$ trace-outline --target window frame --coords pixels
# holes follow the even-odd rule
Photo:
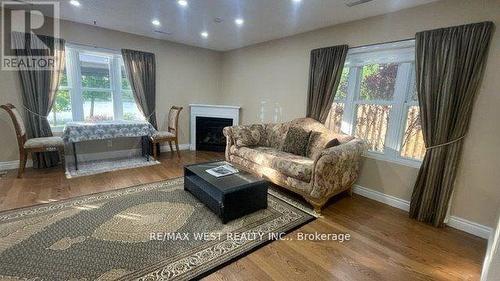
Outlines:
[[[356,134],[355,133],[357,118],[357,107],[360,105],[372,104],[381,105],[390,105],[389,118],[384,144],[384,148],[382,152],[370,150],[363,154],[366,157],[395,163],[413,167],[419,168],[422,162],[421,160],[402,156],[400,152],[402,147],[408,112],[411,106],[418,106],[418,101],[413,101],[410,93],[415,82],[414,59],[414,52],[415,40],[409,40],[400,42],[381,44],[371,46],[355,48],[349,50],[348,56],[345,67],[349,68],[347,83],[347,95],[345,99],[334,99],[334,103],[344,104],[344,113],[342,119],[341,132],[352,135]],[[402,55],[402,59],[391,62],[398,64],[398,67],[394,89],[394,96],[392,100],[363,100],[360,96],[360,91],[363,67],[370,58],[370,54],[381,52],[389,52],[394,49],[404,49],[405,51]],[[363,57],[363,62],[356,62],[356,59],[349,60],[354,56]],[[388,62],[374,61],[373,63],[392,63]],[[411,50],[411,54],[406,52],[406,49]]]
[[[122,67],[124,64],[121,53],[118,51],[94,47],[71,44],[67,43],[65,47],[66,55],[66,63],[65,61],[67,80],[67,85],[60,86],[58,90],[69,90],[71,101],[71,106],[72,120],[77,122],[85,120],[83,92],[87,90],[94,91],[111,93],[111,100],[113,107],[113,120],[119,120],[123,119],[123,107],[122,98],[123,92],[132,92],[132,89],[128,89],[122,88]],[[110,59],[109,75],[110,83],[110,88],[102,88],[84,87],[82,84],[82,76],[81,71],[82,63],[79,57],[81,53],[103,56]],[[51,128],[54,132],[58,132],[62,131],[64,126],[53,126],[51,123]],[[125,73],[124,77],[128,77]]]

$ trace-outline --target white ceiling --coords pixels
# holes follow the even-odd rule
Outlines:
[[[344,0],[303,0],[297,3],[292,0],[188,0],[188,7],[182,7],[177,4],[177,0],[79,0],[82,6],[78,7],[70,5],[68,0],[59,0],[61,4],[61,18],[72,21],[88,24],[94,24],[95,19],[97,26],[211,49],[216,50],[229,50],[257,43],[279,38],[336,24],[387,13],[432,2],[437,0],[376,0],[353,7],[347,7]],[[241,27],[236,26],[234,19],[238,17],[244,18],[245,22]],[[161,22],[161,27],[154,27],[150,22],[155,18]],[[207,31],[210,35],[205,39],[200,36],[201,31]],[[218,16],[225,21],[218,23],[213,20]],[[160,34],[153,31],[159,30],[170,34]]]

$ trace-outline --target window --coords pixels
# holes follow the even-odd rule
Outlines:
[[[72,120],[71,105],[70,87],[69,86],[68,78],[66,70],[64,70],[60,77],[58,90],[56,94],[54,103],[51,111],[48,117],[49,122],[52,127],[57,130],[61,130],[67,122]]]
[[[327,118],[326,125],[328,127],[339,134],[341,131],[342,118],[344,113],[345,102],[347,97],[347,89],[348,81],[347,81],[349,73],[349,68],[344,68],[341,77],[340,83],[337,92],[335,96],[334,102]]]
[[[418,164],[425,154],[425,150],[420,123],[419,109],[415,87],[414,52],[414,41],[403,41],[405,42],[383,44],[372,46],[350,49],[342,74],[339,86],[326,123],[329,128],[335,131],[354,135],[367,141],[369,148],[368,156],[414,164]]]
[[[61,76],[59,87],[52,110],[49,116],[49,122],[54,130],[62,129],[68,121],[86,121],[95,122],[120,119],[133,120],[144,120],[134,100],[121,55],[104,51],[99,51],[93,48],[88,49],[70,45],[66,46],[66,66],[64,72]]]
[[[135,102],[133,95],[131,86],[127,77],[125,69],[122,62],[121,69],[121,85],[122,101],[123,119],[128,120],[145,120],[142,114],[139,110]]]
[[[411,86],[411,90],[408,93],[404,110],[405,114],[404,122],[405,124],[403,137],[400,154],[403,157],[413,159],[422,159],[425,154],[425,147],[423,139],[420,115],[417,94],[415,86],[415,81],[413,78],[413,82]],[[413,76],[415,76],[413,69]]]
[[[80,73],[81,77],[84,118],[85,121],[102,121],[113,120],[114,116],[113,103],[111,82],[112,56],[101,55],[83,52],[79,52]]]

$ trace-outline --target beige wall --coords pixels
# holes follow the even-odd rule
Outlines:
[[[135,35],[66,21],[61,21],[61,37],[70,43],[76,43],[119,50],[123,48],[141,50],[155,53],[157,65],[157,117],[160,128],[164,128],[168,110],[173,104],[185,107],[180,117],[180,144],[187,144],[189,140],[189,103],[210,103],[215,101],[220,93],[221,83],[220,84],[221,53],[204,49]],[[0,115],[0,140],[2,144],[0,148],[0,161],[10,161],[18,159],[17,145],[14,131],[11,121],[6,113],[2,111]],[[17,106],[21,106],[21,99],[20,86],[17,73],[9,71],[0,71],[0,104],[10,102]],[[98,152],[110,150],[105,142],[93,142],[81,147],[80,152]],[[114,140],[112,150],[136,148],[138,141]]]
[[[416,32],[429,29],[489,20],[500,25],[500,0],[446,0],[389,14],[343,24],[227,52],[223,56],[222,74],[223,88],[223,103],[242,105],[242,123],[251,123],[259,120],[260,100],[266,100],[269,113],[276,102],[283,108],[283,120],[305,116],[306,98],[310,49],[347,43],[352,47],[362,45],[412,38]],[[484,80],[474,109],[469,136],[465,141],[465,146],[456,184],[456,190],[452,205],[451,214],[485,225],[493,226],[495,222],[494,211],[500,203],[500,182],[497,171],[500,166],[500,112],[499,108],[500,104],[500,31],[494,34]],[[372,159],[366,159],[359,182],[362,186],[409,200],[418,169]],[[272,120],[268,113],[265,121]]]

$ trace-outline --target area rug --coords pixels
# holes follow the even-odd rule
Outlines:
[[[269,193],[268,208],[224,224],[208,209],[194,197],[183,189],[183,178],[171,180],[100,193],[52,203],[0,213],[0,280],[183,280],[199,278],[269,242],[281,234],[286,233],[314,219],[313,215],[290,204]]]
[[[153,159],[148,160],[144,157],[140,156],[130,156],[132,157],[120,158],[107,159],[88,161],[79,161],[78,166],[78,170],[75,169],[74,163],[67,163],[66,174],[66,178],[73,178],[77,177],[93,175],[108,172],[127,169],[135,168],[160,164],[161,163]]]

